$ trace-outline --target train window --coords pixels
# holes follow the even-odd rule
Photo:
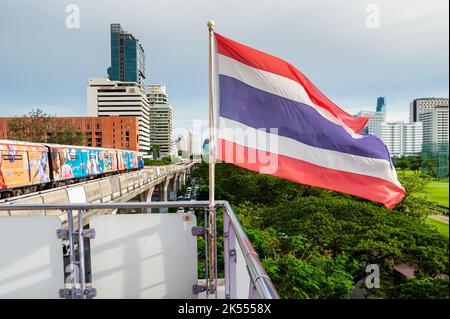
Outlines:
[[[2,159],[8,161],[21,161],[22,159],[22,155],[18,154],[2,154]]]

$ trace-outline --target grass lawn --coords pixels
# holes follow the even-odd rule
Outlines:
[[[449,237],[449,224],[439,220],[434,219],[430,217],[428,219],[430,220],[431,224],[435,226],[439,232],[447,237]]]
[[[432,181],[427,184],[423,192],[416,195],[428,198],[431,201],[435,202],[440,205],[444,206],[449,207],[449,183],[448,179],[446,180]]]

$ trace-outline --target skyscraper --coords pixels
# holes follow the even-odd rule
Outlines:
[[[421,112],[419,116],[419,120],[423,122],[423,145],[431,145],[431,149],[436,151],[446,146],[448,150],[449,136],[449,124],[448,120],[449,114],[449,106],[439,106],[432,109],[426,110]]]
[[[378,97],[377,100],[376,112],[381,112],[385,114],[386,114],[386,110],[385,97]]]
[[[421,120],[419,118],[421,113],[430,110],[434,109],[434,108],[443,106],[448,108],[449,104],[449,99],[447,98],[440,98],[431,97],[427,98],[423,98],[415,99],[410,103],[410,113],[409,118],[410,122],[416,122]]]
[[[110,80],[126,82],[136,82],[140,88],[142,92],[144,92],[145,66],[145,57],[144,50],[137,39],[131,34],[123,30],[119,24],[111,24],[111,65],[108,69],[108,76]]]
[[[150,146],[159,145],[161,154],[166,155],[170,153],[172,146],[172,134],[173,120],[172,107],[169,103],[165,85],[152,84],[147,86],[147,90],[146,94],[149,104],[150,140]]]

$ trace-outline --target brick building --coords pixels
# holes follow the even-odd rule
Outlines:
[[[63,122],[72,126],[76,132],[82,133],[83,146],[123,149],[139,151],[139,118],[135,116],[106,116],[104,117],[51,117],[51,123],[58,122]],[[0,139],[8,139],[8,131],[9,123],[13,118],[0,118]]]

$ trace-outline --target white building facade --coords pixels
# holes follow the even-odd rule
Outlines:
[[[383,142],[387,147],[391,156],[401,157],[404,156],[413,156],[420,155],[422,148],[422,123],[420,122],[413,123],[395,122],[381,122],[376,130],[376,134]]]
[[[395,156],[399,157],[403,155],[403,122],[396,122],[390,123],[386,122],[382,122],[377,126],[375,135],[379,137],[387,147],[391,156]]]
[[[416,122],[412,123],[403,123],[403,156],[419,156],[422,150],[423,132],[423,127],[422,122]]]
[[[189,158],[192,154],[195,158],[201,156],[202,152],[202,147],[200,135],[196,133],[192,130],[189,130],[187,135],[183,136],[179,136],[175,141],[178,151],[181,151],[183,159],[184,158]]]
[[[423,123],[423,144],[438,145],[444,145],[449,143],[449,110],[448,106],[441,106],[421,112],[419,116],[420,121]]]
[[[355,116],[360,117],[368,117],[369,119],[364,131],[369,134],[376,135],[377,133],[377,127],[378,127],[380,123],[385,122],[386,118],[386,114],[383,112],[363,111],[361,111]]]
[[[150,148],[150,133],[149,110],[149,105],[146,96],[141,90],[138,84],[134,82],[128,82],[112,81],[104,77],[102,78],[89,78],[89,84],[87,90],[87,110],[88,116],[135,116],[139,117],[139,147],[140,151],[146,153]]]

